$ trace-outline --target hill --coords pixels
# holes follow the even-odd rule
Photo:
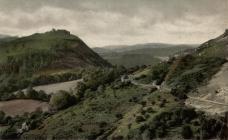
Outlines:
[[[199,108],[197,103],[201,101],[214,104],[219,101],[213,101],[207,102],[208,99],[198,99],[200,97],[193,97],[194,94],[201,95],[197,91],[198,89],[215,83],[223,86],[227,84],[218,82],[219,80],[226,82],[227,70],[226,50],[227,46],[226,40],[227,36],[223,36],[203,44],[198,48],[191,49],[174,55],[168,61],[164,61],[153,66],[141,67],[134,69],[125,69],[124,67],[100,68],[99,67],[91,69],[81,76],[82,82],[77,84],[77,88],[67,91],[60,91],[50,97],[42,96],[42,92],[35,92],[32,90],[26,94],[19,92],[18,96],[24,98],[39,96],[34,99],[41,99],[49,103],[51,109],[44,113],[41,108],[34,112],[11,118],[11,119],[0,112],[0,116],[4,127],[0,127],[1,138],[9,138],[32,139],[36,138],[43,139],[72,139],[101,140],[106,139],[110,140],[141,139],[226,139],[228,127],[225,120],[224,114],[218,114],[214,115],[205,113],[203,109]],[[197,99],[192,102],[187,105],[188,99]],[[216,104],[218,107],[224,103]],[[221,98],[221,93],[217,91]]]
[[[45,76],[60,72],[69,72],[73,70],[92,67],[109,67],[111,66],[108,62],[103,59],[96,53],[91,50],[81,39],[76,36],[65,30],[53,30],[48,32],[42,33],[37,33],[29,36],[11,39],[6,40],[0,43],[0,92],[11,92],[20,89],[25,88],[31,84],[31,78],[35,76],[36,77],[43,75]],[[68,80],[71,76],[68,76]],[[67,79],[63,80],[66,81]]]
[[[109,64],[105,61],[98,55],[91,50],[84,42],[77,37],[64,30],[54,30],[49,32],[38,34],[34,34],[30,36],[20,38],[10,41],[4,42],[6,43],[1,44],[0,49],[1,54],[0,61],[1,65],[6,71],[9,70],[10,72],[33,71],[40,71],[43,69],[61,69],[82,67],[91,66],[109,66]],[[13,69],[10,69],[11,65],[15,65]],[[26,71],[25,69],[26,66]]]
[[[99,54],[105,59],[114,65],[118,65],[118,66],[122,65],[129,68],[130,67],[145,65],[153,65],[165,60],[166,60],[171,56],[179,52],[179,53],[184,51],[185,50],[194,48],[198,45],[179,45],[165,44],[153,43],[149,43],[147,44],[141,44],[129,46],[108,46],[101,48],[93,48],[93,50]]]
[[[107,46],[101,47],[109,50],[111,50],[119,52],[128,51],[140,49],[156,48],[162,48],[177,47],[185,47],[187,48],[196,47],[199,45],[197,44],[174,44],[158,43],[146,43],[144,44],[127,45],[117,45]]]
[[[11,37],[8,35],[0,34],[0,39]]]
[[[147,139],[167,138],[172,139],[211,139],[224,138],[224,134],[226,133],[227,127],[222,116],[215,116],[198,111],[188,105],[185,105],[185,101],[189,99],[192,92],[196,91],[196,89],[207,84],[213,77],[216,74],[222,70],[221,68],[226,64],[225,52],[220,50],[227,49],[227,44],[219,42],[216,38],[211,45],[204,46],[206,43],[195,49],[188,50],[183,53],[179,53],[172,57],[168,60],[151,67],[141,68],[127,77],[125,77],[126,83],[120,81],[120,77],[110,80],[111,75],[110,71],[106,72],[102,70],[103,74],[97,71],[90,75],[91,80],[96,79],[96,85],[99,87],[85,90],[83,100],[78,104],[67,109],[59,112],[44,120],[43,124],[37,129],[31,131],[23,134],[22,138],[28,138],[34,136],[39,136],[55,138],[97,139]],[[135,74],[139,75],[139,73],[143,73],[143,76],[132,80]],[[99,77],[104,77],[102,84],[97,84]],[[156,85],[156,89],[146,89],[148,85],[152,86]],[[148,84],[141,83],[146,77]],[[85,84],[87,85],[92,82],[86,81]]]
[[[212,114],[226,114],[224,113],[228,111],[227,105],[228,107],[228,87],[227,83],[228,75],[228,61],[227,63],[228,57],[228,30],[226,30],[224,34],[201,45],[197,52],[200,56],[217,58],[225,60],[224,64],[220,65],[217,67],[218,71],[217,73],[209,78],[207,83],[201,86],[195,91],[194,91],[189,94],[190,98],[186,101],[186,104],[197,108],[204,111],[208,112]]]
[[[12,36],[0,34],[0,44],[13,40],[17,38],[16,36]]]
[[[155,82],[162,85],[170,90],[172,94],[182,99],[189,98],[186,102],[186,104],[207,112],[214,114],[223,114],[227,111],[227,100],[226,102],[227,94],[227,87],[226,83],[227,73],[227,67],[228,45],[228,31],[226,30],[224,34],[214,39],[208,41],[204,43],[197,48],[187,50],[182,53],[178,53],[168,61],[155,66],[149,69],[151,70],[145,74],[141,80],[146,83],[150,83]]]

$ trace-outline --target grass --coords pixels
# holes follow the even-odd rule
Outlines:
[[[165,93],[157,91],[153,93],[143,97],[142,101],[146,101],[148,103],[144,106],[143,106],[140,104],[135,105],[133,109],[126,114],[117,128],[114,132],[110,137],[122,136],[125,138],[127,138],[129,134],[134,133],[139,133],[139,129],[146,124],[150,123],[154,118],[156,116],[163,112],[167,111],[171,109],[179,106],[177,102],[174,101],[175,97],[168,93]],[[136,122],[136,116],[140,116],[140,115],[146,116],[144,115],[149,115],[149,118],[148,118],[144,121],[140,123]],[[167,102],[165,105],[165,107],[160,107],[159,105],[164,98],[165,100],[166,98]],[[149,109],[147,108],[151,108],[154,110],[151,112],[147,112],[143,115],[142,112],[144,110]],[[130,124],[130,129],[129,127]]]
[[[24,88],[29,85],[25,81],[32,79],[35,76],[46,75],[46,74],[50,75],[61,72],[66,72],[72,70],[81,68],[96,67],[110,67],[110,64],[104,60],[98,55],[91,50],[84,42],[77,37],[64,30],[54,30],[44,33],[34,34],[30,36],[18,38],[0,43],[0,92],[11,92],[20,89],[20,87]]]
[[[49,135],[54,136],[61,138],[67,137],[68,138],[86,138],[97,137],[103,134],[103,132],[108,130],[115,126],[121,117],[123,115],[133,109],[138,102],[129,102],[132,98],[136,98],[139,102],[145,94],[144,91],[133,86],[129,87],[115,90],[108,87],[102,92],[93,92],[87,91],[87,98],[80,104],[60,112],[44,121],[44,127],[38,132],[45,136]],[[27,135],[37,133],[32,131],[26,134]]]

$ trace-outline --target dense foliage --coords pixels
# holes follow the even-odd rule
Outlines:
[[[41,112],[41,111],[38,110],[32,113],[25,113],[24,115],[20,116],[13,116],[15,117],[5,116],[5,117],[4,121],[0,122],[0,125],[6,125],[6,128],[2,130],[0,130],[0,139],[18,139],[22,133],[27,132],[25,131],[33,130],[41,126],[42,125],[42,121],[46,118],[50,116],[50,114]],[[0,117],[2,117],[2,112],[0,112]]]
[[[66,109],[66,108],[75,104],[76,104],[76,98],[68,93],[69,92],[62,91],[58,91],[60,92],[53,95],[52,96],[50,100],[50,104],[53,108],[57,110]]]
[[[165,138],[167,135],[171,134],[172,130],[176,128],[181,127],[180,131],[175,133],[174,135],[178,135],[179,134],[182,138],[187,139],[198,139],[202,137],[204,139],[210,139],[220,137],[222,137],[221,133],[224,129],[225,123],[223,118],[216,119],[211,117],[206,117],[206,115],[200,112],[196,112],[194,109],[190,108],[180,107],[182,108],[178,108],[163,112],[154,117],[150,122],[146,123],[143,124],[140,128],[138,133],[132,133],[127,137],[130,139],[139,138],[143,135],[145,135],[149,138],[147,139]]]

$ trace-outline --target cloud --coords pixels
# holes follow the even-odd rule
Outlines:
[[[28,35],[37,32],[41,32],[49,30],[53,28],[61,28],[66,29],[77,35],[92,47],[117,44],[131,44],[153,42],[176,43],[201,43],[222,33],[228,25],[228,19],[226,14],[228,13],[228,0],[142,0],[63,0],[41,0],[37,1],[33,0],[0,0],[0,34],[23,35]]]

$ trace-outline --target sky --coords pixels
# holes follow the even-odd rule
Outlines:
[[[228,0],[0,0],[0,34],[4,34],[22,36],[30,35],[36,32],[43,32],[51,30],[52,28],[59,29],[65,29],[76,35],[86,42],[91,47],[99,47],[111,45],[129,45],[143,43],[161,43],[184,44],[199,44],[222,34],[228,27]]]

